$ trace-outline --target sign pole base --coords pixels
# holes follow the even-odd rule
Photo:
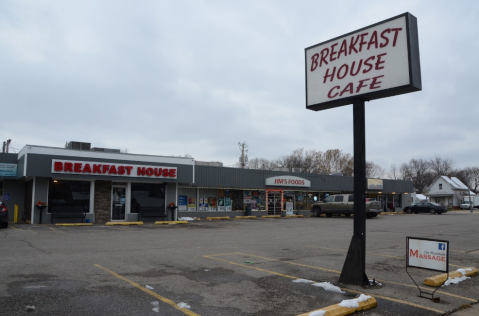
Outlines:
[[[369,280],[365,272],[365,267],[363,267],[363,257],[362,242],[361,238],[357,236],[353,236],[350,245],[342,271],[339,280],[340,283],[363,286],[369,286],[370,284]]]

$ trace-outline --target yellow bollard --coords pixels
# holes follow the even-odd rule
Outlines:
[[[16,224],[18,221],[18,205],[15,204],[14,211],[14,223]]]

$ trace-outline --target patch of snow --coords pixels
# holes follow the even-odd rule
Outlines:
[[[308,314],[308,316],[324,316],[326,312],[327,311],[322,310],[318,310]]]
[[[159,301],[155,301],[151,302],[151,306],[152,305],[157,307],[152,308],[154,309],[151,310],[157,313],[159,313],[159,306],[158,308],[159,304]]]
[[[177,304],[179,308],[185,308],[190,309],[191,306],[186,303],[182,302]]]
[[[372,297],[370,296],[362,294],[358,297],[359,298],[347,300],[343,300],[338,306],[348,308],[358,308],[360,302],[366,301]]]
[[[312,284],[313,286],[320,287],[328,291],[330,291],[338,293],[346,293],[343,291],[338,287],[333,285],[329,282],[323,282],[321,283],[316,283]]]
[[[305,279],[296,279],[291,282],[300,283],[314,283],[314,281]]]
[[[205,272],[209,272],[209,270],[208,269],[204,269]]]
[[[471,278],[463,275],[462,277],[456,278],[451,279],[450,276],[448,279],[444,284],[443,286],[447,286],[451,284],[457,284],[464,281],[464,280],[469,279]]]
[[[154,288],[148,285],[147,285],[144,287],[151,290],[154,289]]]
[[[468,269],[457,269],[457,271],[461,273],[463,276],[466,275],[467,270],[468,271],[472,271],[472,269],[470,268],[466,268]]]
[[[155,301],[151,302],[151,305],[155,306],[159,306],[159,301]]]
[[[370,284],[371,285],[375,285],[382,286],[382,284],[381,283],[374,280],[369,280]]]
[[[195,219],[196,218],[188,217],[182,217],[178,218],[178,220],[183,221],[194,221]]]

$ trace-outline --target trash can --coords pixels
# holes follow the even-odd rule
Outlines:
[[[251,205],[249,204],[247,204],[245,210],[245,216],[251,216]]]

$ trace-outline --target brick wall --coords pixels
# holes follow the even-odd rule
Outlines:
[[[106,222],[111,220],[111,196],[112,182],[110,181],[96,180],[95,183],[94,206],[95,220],[97,222]]]

